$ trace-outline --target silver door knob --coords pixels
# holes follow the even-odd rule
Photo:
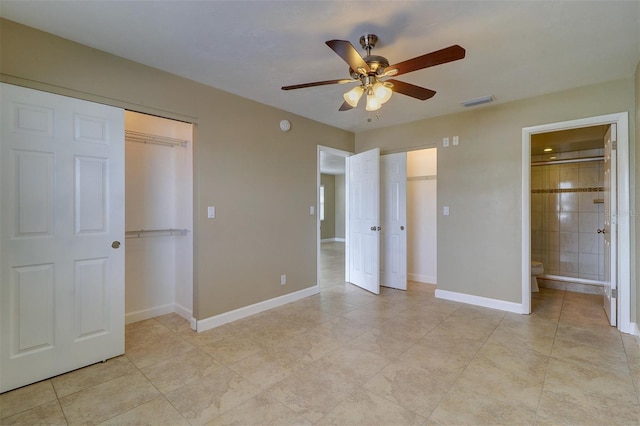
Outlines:
[[[113,241],[111,246],[113,247],[111,248],[118,249],[120,247],[121,243],[118,241]]]
[[[606,232],[605,228],[601,229],[597,229],[597,233],[601,233],[605,234]]]

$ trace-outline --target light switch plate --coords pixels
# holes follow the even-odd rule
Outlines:
[[[459,137],[457,136],[453,136],[453,140],[452,141],[454,146],[460,145],[459,144]]]
[[[314,215],[315,213],[315,206],[310,206],[309,213],[310,215]]]
[[[213,206],[208,206],[207,211],[207,217],[211,219],[214,218],[215,218],[215,207]]]
[[[449,139],[450,138],[446,137],[444,138],[443,139],[443,147],[448,147],[449,145]]]
[[[450,211],[449,206],[443,206],[443,214],[444,216],[448,216]]]

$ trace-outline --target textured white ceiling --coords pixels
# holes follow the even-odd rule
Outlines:
[[[17,1],[1,0],[0,16],[120,56],[216,87],[232,93],[340,128],[356,132],[465,110],[460,101],[491,94],[500,103],[633,75],[640,58],[640,1],[217,1]],[[376,33],[380,40],[374,52],[395,63],[455,44],[463,46],[467,52],[466,59],[400,76],[399,80],[437,90],[436,96],[424,102],[396,94],[380,111],[380,117],[369,122],[363,104],[353,111],[339,112],[343,94],[350,87],[338,85],[318,87],[285,92],[280,86],[322,80],[347,78],[348,66],[323,43],[331,39],[347,39],[359,50],[358,38],[365,33]]]

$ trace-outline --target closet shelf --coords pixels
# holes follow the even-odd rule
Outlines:
[[[189,231],[186,229],[175,229],[172,228],[168,229],[155,229],[147,230],[143,229],[139,230],[125,231],[125,238],[137,238],[157,236],[185,236]]]
[[[128,130],[125,130],[125,140],[129,142],[145,143],[165,146],[174,147],[178,146],[183,148],[187,146],[188,141],[169,137],[150,134]]]

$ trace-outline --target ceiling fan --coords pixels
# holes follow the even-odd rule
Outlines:
[[[432,90],[401,81],[388,78],[465,58],[465,49],[458,45],[454,45],[446,48],[391,65],[385,57],[370,54],[379,39],[375,34],[368,34],[361,37],[359,41],[362,47],[367,53],[365,57],[361,56],[350,42],[345,40],[330,40],[325,43],[349,65],[350,79],[340,79],[314,82],[281,87],[282,90],[289,90],[333,84],[361,83],[344,94],[344,103],[340,106],[339,111],[345,111],[356,107],[361,97],[366,93],[366,111],[374,111],[379,110],[383,103],[389,100],[393,92],[398,93],[421,100],[425,100],[434,96],[436,92]]]

